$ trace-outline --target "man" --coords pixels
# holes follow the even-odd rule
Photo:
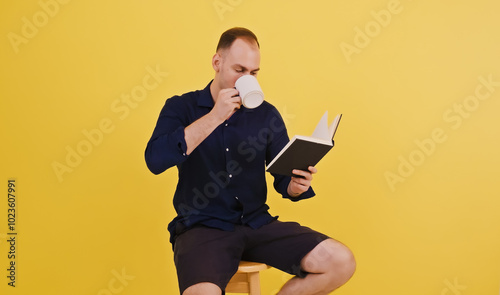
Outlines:
[[[177,215],[169,225],[180,290],[182,295],[204,294],[224,294],[225,286],[236,271],[240,260],[262,262],[296,276],[283,286],[278,294],[327,294],[347,282],[354,272],[355,266],[353,255],[347,247],[325,235],[293,222],[282,222],[268,213],[265,167],[289,140],[283,120],[275,108],[268,101],[253,110],[243,107],[238,92],[234,87],[236,80],[243,75],[257,75],[260,63],[260,48],[256,35],[244,28],[233,28],[223,33],[211,62],[216,75],[205,89],[170,98],[166,101],[145,152],[146,163],[153,173],[158,174],[175,165],[178,169],[179,178],[173,201]],[[274,187],[283,197],[296,201],[309,198],[315,195],[311,187],[312,175],[318,171],[310,166],[308,171],[293,170],[298,177],[274,175]]]

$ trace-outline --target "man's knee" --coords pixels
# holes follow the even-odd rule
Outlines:
[[[330,272],[333,273],[340,278],[342,278],[346,281],[350,279],[353,275],[355,271],[356,267],[356,262],[353,254],[351,250],[340,242],[330,239],[325,243],[326,252],[327,252],[331,255],[327,255],[328,259],[326,259],[329,264]]]
[[[198,283],[187,288],[182,294],[183,295],[221,295],[222,293],[221,289],[216,285],[212,283],[206,282],[201,282],[203,283]]]
[[[354,256],[350,249],[338,241],[331,239],[326,239],[319,244],[303,259],[303,267],[306,271],[314,273],[326,273],[331,272],[344,277],[347,279],[353,275],[356,268],[356,264]]]

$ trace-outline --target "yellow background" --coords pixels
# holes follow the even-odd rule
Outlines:
[[[455,1],[404,0],[320,1],[209,0],[163,1],[77,1],[32,0],[2,2],[0,12],[1,179],[4,184],[0,207],[0,294],[177,294],[178,288],[166,226],[174,216],[171,199],[176,182],[176,168],[156,177],[147,170],[142,154],[166,98],[203,87],[214,77],[210,61],[220,34],[232,26],[245,26],[257,33],[261,45],[262,59],[259,80],[268,100],[283,112],[290,134],[309,135],[324,111],[344,114],[334,150],[320,163],[313,185],[318,196],[296,204],[282,199],[272,189],[269,198],[272,213],[284,220],[295,220],[331,235],[348,245],[356,255],[358,267],[353,279],[334,294],[477,295],[499,294],[500,284],[500,154],[500,86],[500,4],[497,0]],[[17,179],[18,208],[17,287],[7,287],[7,179]],[[96,137],[84,156],[58,178],[53,163],[67,165],[68,149],[84,148],[89,141],[83,133],[95,130],[104,119],[106,132]],[[290,277],[271,269],[262,275],[263,294],[272,294]],[[139,102],[127,104],[121,98],[138,92],[145,79],[152,85]],[[161,71],[160,80],[148,80],[148,69]],[[466,118],[459,117],[454,107],[467,104]],[[489,90],[480,83],[480,77],[498,84]],[[473,99],[477,88],[490,98],[483,100]],[[355,52],[345,53],[341,48],[357,45]],[[436,130],[442,134],[439,142],[431,138]],[[127,280],[118,280],[118,273],[126,273]]]

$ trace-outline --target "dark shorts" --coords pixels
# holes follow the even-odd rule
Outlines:
[[[300,267],[301,259],[321,242],[330,237],[294,222],[282,222],[276,220],[258,229],[253,229],[247,226],[236,225],[235,231],[228,231],[202,226],[197,226],[179,235],[174,243],[174,259],[177,270],[180,292],[192,285],[203,282],[211,282],[220,287],[224,294],[225,287],[237,270],[240,260],[244,260],[256,262],[261,262],[288,273],[302,277],[308,275]]]

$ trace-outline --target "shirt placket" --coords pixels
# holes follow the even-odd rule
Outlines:
[[[226,171],[228,175],[229,179],[229,181],[228,185],[233,181],[236,176],[230,173],[231,169],[229,166],[232,160],[233,160],[232,155],[232,150],[234,147],[231,143],[230,133],[230,128],[234,128],[232,127],[230,122],[226,121],[224,123],[224,128],[222,129],[223,133],[223,141],[225,152],[225,163]],[[241,209],[240,221],[244,218],[243,209],[243,204],[237,195],[234,196],[234,198],[238,203]]]

